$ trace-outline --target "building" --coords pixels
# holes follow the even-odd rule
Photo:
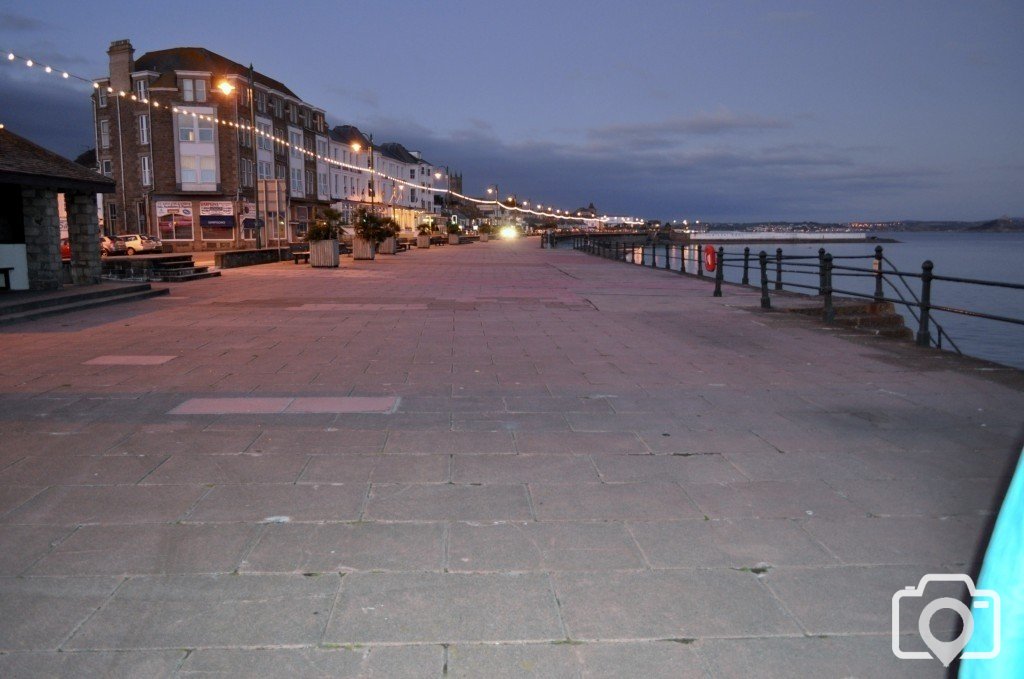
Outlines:
[[[51,290],[63,287],[63,275],[60,248],[61,230],[58,203],[63,193],[71,257],[70,276],[73,284],[99,283],[100,271],[99,231],[96,207],[96,195],[115,191],[113,181],[24,139],[0,125],[0,267],[13,269],[9,273],[11,289]]]
[[[329,156],[336,163],[329,166],[329,177],[331,206],[342,214],[342,222],[352,223],[356,208],[370,202],[370,174],[368,170],[370,161],[369,154],[372,143],[369,138],[353,125],[335,126],[329,133]]]
[[[250,93],[248,68],[202,47],[181,47],[149,52],[136,59],[131,41],[118,39],[109,46],[109,77],[96,80],[93,97],[96,125],[97,159],[102,173],[117,181],[117,191],[104,200],[105,231],[112,234],[141,233],[158,236],[170,250],[207,250],[255,244],[256,179],[283,179],[287,187],[287,207],[278,212],[260,217],[266,221],[263,243],[298,240],[330,199],[329,174],[327,158],[328,133],[324,111],[303,101],[282,83],[259,72],[253,72],[254,91]],[[251,120],[260,134],[253,133]]]

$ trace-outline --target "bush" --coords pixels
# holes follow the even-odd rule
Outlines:
[[[340,212],[330,208],[326,208],[320,211],[320,218],[315,220],[313,224],[308,228],[304,238],[305,242],[310,242],[328,240],[337,240],[339,236],[342,216]]]
[[[487,234],[491,234],[493,227],[488,223],[484,223],[479,225],[478,229],[478,233],[482,235]]]
[[[460,230],[459,226],[455,224],[449,224],[447,228],[447,234],[459,234]]]
[[[376,244],[380,243],[390,237],[396,236],[400,230],[399,226],[393,219],[374,214],[363,208],[359,208],[356,214],[354,228],[354,232],[356,236]]]

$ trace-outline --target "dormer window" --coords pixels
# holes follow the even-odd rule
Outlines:
[[[206,93],[206,81],[202,79],[194,79],[188,78],[182,80],[182,86],[183,100],[187,102],[204,102],[207,100]]]
[[[135,81],[135,92],[137,97],[140,101],[143,100],[148,99],[148,80],[144,77]]]

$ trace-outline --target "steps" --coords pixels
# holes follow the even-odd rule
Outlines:
[[[888,302],[880,303],[837,298],[834,301],[835,316],[833,324],[878,336],[902,339],[912,339],[913,333],[905,324],[904,318],[896,312],[893,304]],[[821,318],[823,305],[818,296],[819,303],[814,306],[787,307],[787,311]]]
[[[221,276],[220,271],[210,271],[208,266],[196,266],[191,253],[176,254],[141,255],[120,257],[108,257],[103,260],[103,277],[114,279],[143,280],[161,282],[182,282]]]
[[[5,303],[0,302],[0,325],[8,324],[114,304],[138,301],[154,297],[169,294],[168,288],[154,289],[146,282],[145,284],[109,285],[96,286],[93,290],[86,289],[35,295]]]

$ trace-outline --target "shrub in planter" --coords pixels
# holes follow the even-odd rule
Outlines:
[[[340,226],[341,214],[335,210],[328,208],[321,211],[321,218],[314,221],[307,231],[304,240],[309,243],[310,251],[310,266],[315,267],[322,267],[335,268],[339,266],[339,256],[338,241]]]
[[[481,224],[478,228],[479,237],[481,242],[488,242],[492,229],[491,224]]]
[[[398,231],[398,226],[392,219],[371,213],[364,208],[360,208],[355,215],[353,246],[353,259],[373,259],[378,245],[390,238],[394,238]]]
[[[429,226],[424,224],[418,228],[417,237],[417,249],[426,249],[430,247],[430,230]]]
[[[460,230],[458,226],[453,224],[449,224],[447,228],[447,232],[449,237],[449,244],[456,245],[460,243]]]

